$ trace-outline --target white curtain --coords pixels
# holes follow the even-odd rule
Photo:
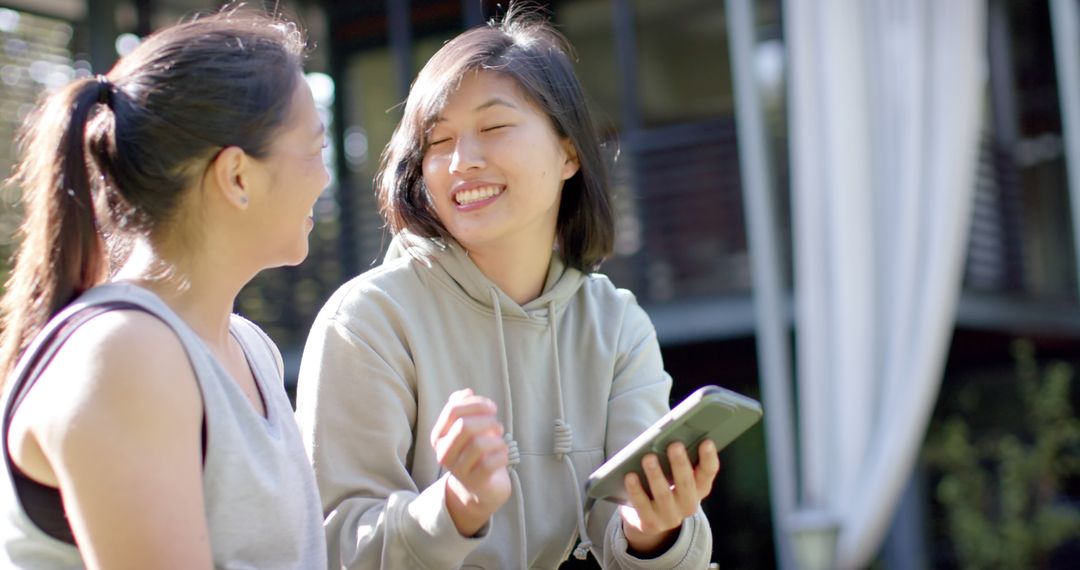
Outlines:
[[[800,509],[829,512],[839,525],[837,565],[842,568],[863,568],[877,552],[918,453],[937,394],[951,336],[966,249],[985,89],[985,0],[786,0],[784,4],[788,52],[791,178],[795,282]]]

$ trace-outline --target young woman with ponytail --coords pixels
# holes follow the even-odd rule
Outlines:
[[[280,353],[259,328],[231,312],[237,292],[261,269],[299,263],[307,256],[312,206],[329,179],[321,157],[324,132],[302,73],[305,39],[293,22],[232,8],[157,32],[103,76],[75,81],[45,98],[26,125],[16,177],[26,206],[21,242],[2,303],[3,461],[0,482],[0,568],[315,568],[326,564],[321,510],[313,477],[282,386]]]

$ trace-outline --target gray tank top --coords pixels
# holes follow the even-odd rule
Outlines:
[[[197,334],[155,294],[130,284],[116,283],[99,286],[79,297],[65,312],[118,301],[135,304],[159,318],[173,330],[183,344],[199,384],[203,402],[206,439],[203,479],[204,501],[215,568],[234,570],[309,569],[326,567],[322,512],[315,481],[292,416],[293,412],[282,385],[281,356],[270,340],[257,326],[237,315],[231,316],[230,331],[242,347],[264,400],[267,416],[261,416]],[[50,570],[85,568],[76,548],[46,534],[29,519],[15,494],[11,470],[0,468],[0,567]],[[7,464],[6,436],[1,444]],[[4,410],[11,395],[10,389],[4,396]]]

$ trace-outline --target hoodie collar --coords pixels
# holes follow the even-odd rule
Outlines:
[[[540,296],[521,306],[507,295],[479,269],[461,245],[452,239],[425,238],[403,231],[394,237],[387,252],[384,263],[402,257],[411,256],[420,260],[430,267],[438,267],[443,270],[433,272],[436,278],[463,293],[471,302],[490,310],[494,310],[491,289],[496,291],[500,309],[504,316],[533,317],[544,317],[549,307],[560,308],[578,291],[586,277],[581,271],[565,265],[558,252],[553,255]]]

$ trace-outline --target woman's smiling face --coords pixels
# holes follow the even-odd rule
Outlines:
[[[568,141],[558,136],[549,117],[525,95],[514,79],[492,71],[476,71],[463,77],[458,88],[450,94],[429,133],[423,159],[423,178],[438,217],[448,232],[468,250],[510,246],[516,243],[534,244],[541,239],[553,245],[563,182],[579,170],[576,155]]]

